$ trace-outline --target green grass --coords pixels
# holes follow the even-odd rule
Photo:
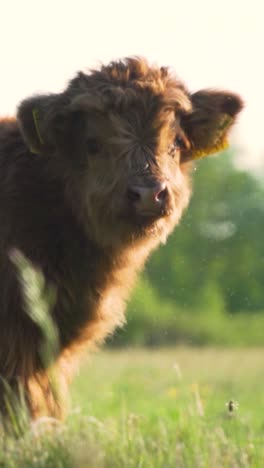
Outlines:
[[[65,423],[49,431],[45,423],[36,426],[33,434],[29,431],[19,438],[2,436],[0,448],[0,467],[97,467],[145,467],[165,468],[176,467],[264,467],[264,394],[263,349],[236,350],[173,348],[173,349],[110,351],[101,352],[91,357],[84,365],[72,386],[72,409]],[[230,416],[226,404],[230,399],[239,403],[239,408]]]

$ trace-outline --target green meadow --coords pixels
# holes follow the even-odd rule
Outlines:
[[[71,387],[71,406],[67,420],[61,424],[44,420],[36,423],[19,437],[2,435],[1,444],[0,467],[94,467],[98,468],[149,467],[162,468],[179,467],[264,467],[264,376],[263,349],[228,349],[176,347],[150,350],[136,349],[102,351],[90,357],[80,370]]]

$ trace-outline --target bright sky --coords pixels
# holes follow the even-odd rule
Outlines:
[[[38,92],[60,91],[77,70],[93,67],[99,63],[130,55],[142,55],[161,65],[172,65],[191,91],[206,87],[218,87],[233,90],[241,94],[245,101],[246,107],[233,134],[233,143],[241,148],[239,152],[242,166],[264,169],[264,124],[263,119],[264,97],[264,0],[78,0],[77,0],[2,0],[0,23],[1,63],[0,115],[13,114],[19,101],[29,95]]]

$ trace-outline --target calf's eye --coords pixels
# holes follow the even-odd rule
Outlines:
[[[177,149],[185,149],[186,147],[185,143],[182,137],[181,136],[177,136],[174,141],[174,148]]]
[[[171,156],[174,157],[177,152],[180,151],[188,150],[190,148],[190,144],[186,137],[183,135],[177,135],[175,138],[173,143],[169,146],[168,151]]]
[[[185,143],[181,136],[177,136],[174,141],[168,148],[168,152],[170,156],[174,158],[175,154],[176,156],[177,151],[179,151],[183,149],[185,149]]]
[[[100,142],[95,138],[88,138],[86,141],[86,143],[87,149],[89,153],[94,155],[100,152],[101,146]]]

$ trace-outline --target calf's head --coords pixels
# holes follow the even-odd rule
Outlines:
[[[240,98],[233,93],[210,90],[204,90],[191,94],[171,73],[167,68],[150,67],[144,59],[129,58],[111,64],[89,74],[79,73],[63,93],[32,97],[23,101],[18,110],[18,118],[22,134],[32,152],[40,153],[54,163],[54,168],[65,181],[65,194],[87,227],[90,235],[102,246],[133,242],[148,237],[164,241],[179,219],[189,200],[190,190],[188,176],[190,161],[200,154],[216,152],[222,144],[242,105]]]

